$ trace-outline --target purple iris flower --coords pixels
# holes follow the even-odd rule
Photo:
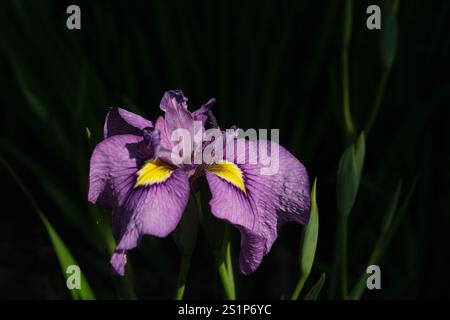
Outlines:
[[[205,164],[185,164],[172,161],[174,143],[171,138],[174,131],[181,128],[195,136],[199,128],[193,124],[196,120],[204,126],[211,116],[210,109],[214,102],[214,98],[191,114],[187,107],[187,100],[181,91],[167,91],[159,104],[165,115],[158,118],[155,124],[137,115],[120,108],[114,108],[107,115],[104,127],[104,140],[96,146],[91,158],[89,181],[89,201],[112,211],[113,233],[118,242],[110,262],[116,274],[124,275],[127,251],[136,247],[144,234],[165,237],[175,229],[181,218],[188,201],[191,182],[205,176],[213,196],[210,201],[211,211],[214,216],[235,226],[241,234],[240,271],[245,274],[254,272],[277,238],[278,231],[285,222],[294,221],[304,224],[308,223],[310,210],[310,193],[308,176],[305,167],[288,151],[274,142],[269,143],[272,149],[276,145],[278,152],[278,169],[275,174],[267,175],[261,174],[262,164],[258,153],[259,141],[243,140],[223,132],[223,154],[227,155],[226,160]],[[184,158],[192,158],[193,154],[183,154]],[[204,150],[205,144],[200,144],[200,150]],[[195,144],[191,150],[199,150]]]

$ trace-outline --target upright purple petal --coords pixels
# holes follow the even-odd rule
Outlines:
[[[142,236],[146,234],[161,237],[165,237],[175,229],[180,220],[189,198],[189,182],[187,176],[183,170],[177,168],[165,182],[155,184],[148,186],[141,186],[136,188],[131,191],[126,200],[121,206],[116,208],[113,214],[113,228],[118,244],[111,260],[111,264],[117,274],[123,275],[126,261],[126,251],[135,248],[138,244]]]
[[[166,149],[168,149],[168,150],[172,148],[172,144],[168,135],[165,124],[165,120],[164,117],[160,116],[157,120],[155,124],[155,129],[159,130],[160,132],[161,142],[161,146]]]
[[[214,98],[213,98],[208,101],[208,102],[192,113],[193,117],[195,121],[201,121],[203,125],[204,126],[211,114],[211,110],[216,101]],[[215,119],[213,119],[213,124],[210,125],[213,127],[217,127],[217,124]]]
[[[263,258],[270,250],[277,237],[278,231],[283,224],[288,221],[294,221],[304,224],[308,222],[310,211],[310,194],[308,177],[305,167],[288,151],[274,142],[269,142],[272,150],[278,148],[279,152],[277,173],[270,175],[262,175],[260,169],[267,166],[258,154],[257,142],[234,139],[227,146],[225,153],[231,148],[235,150],[233,158],[228,154],[227,160],[236,164],[242,173],[242,178],[245,185],[245,192],[215,173],[207,171],[206,175],[212,194],[210,204],[212,212],[216,217],[234,225],[240,230],[241,234],[240,268],[242,273],[247,274],[254,272],[260,264]],[[240,151],[236,146],[238,140],[244,146]]]
[[[105,139],[96,146],[93,152],[90,163],[89,184],[88,200],[110,210],[124,201],[129,191],[134,185],[138,169],[150,155],[151,151],[145,143],[142,136],[129,135],[118,135]]]
[[[123,109],[114,107],[110,110],[107,115],[105,120],[104,127],[104,139],[116,135],[131,134],[136,135],[140,135],[142,130],[145,128],[152,128],[153,126],[152,122],[138,115]]]
[[[180,128],[188,130],[189,132],[193,132],[194,119],[192,115],[187,108],[187,99],[180,90],[173,90],[165,93],[160,103],[160,107],[165,113],[165,126],[168,137],[170,139],[173,131]]]
[[[165,116],[158,118],[155,126],[161,133],[161,147],[167,151],[172,152],[174,147],[179,146],[180,143],[191,142],[190,148],[191,152],[182,156],[186,160],[192,161],[193,152],[201,148],[201,144],[197,143],[202,135],[205,124],[209,119],[210,126],[217,127],[217,122],[212,114],[211,109],[216,99],[211,99],[196,111],[192,113],[188,110],[187,99],[183,94],[181,90],[173,90],[165,92],[160,104],[160,108],[165,112]],[[184,132],[178,132],[174,137],[173,132],[178,129],[184,129]],[[190,136],[185,138],[183,134],[187,134]],[[199,122],[197,125],[195,122]]]

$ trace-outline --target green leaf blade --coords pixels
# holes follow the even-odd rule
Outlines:
[[[68,275],[66,271],[68,267],[74,265],[78,265],[76,261],[73,257],[70,251],[64,243],[56,231],[41,211],[37,211],[46,229],[61,266],[63,273],[67,281]],[[95,300],[95,297],[88,282],[82,272],[80,274],[80,289],[71,289],[70,291],[74,300]]]
[[[365,138],[362,132],[355,145],[354,143],[344,151],[339,163],[337,175],[337,205],[338,213],[345,216],[348,216],[354,204],[359,187],[364,163],[365,153]]]
[[[64,276],[67,280],[68,276],[66,272],[68,266],[73,265],[78,265],[69,250],[48,220],[45,215],[39,207],[32,194],[18,175],[5,159],[0,154],[0,162],[5,169],[10,174],[24,194],[26,198],[39,216],[45,227],[56,253]],[[80,273],[80,277],[81,288],[72,290],[71,292],[73,299],[94,300],[95,298],[88,282],[81,271]]]
[[[292,300],[297,300],[303,287],[311,272],[314,260],[317,244],[319,228],[319,224],[318,209],[316,199],[316,191],[317,179],[315,179],[312,189],[311,194],[311,210],[309,223],[305,226],[300,245],[299,255],[300,273],[300,277],[295,288],[293,293],[291,297]]]
[[[392,67],[396,53],[397,47],[398,30],[397,19],[395,11],[392,7],[388,5],[383,13],[383,21],[380,36],[380,53],[381,61],[382,65],[385,70],[390,70]]]
[[[323,287],[326,277],[325,273],[323,273],[317,283],[311,288],[309,292],[305,295],[304,300],[317,300],[320,293]]]
[[[310,220],[305,229],[300,250],[300,267],[302,274],[310,275],[311,270],[313,265],[317,244],[319,228],[319,222],[318,209],[316,199],[316,190],[317,178],[314,182],[311,194],[311,211]]]

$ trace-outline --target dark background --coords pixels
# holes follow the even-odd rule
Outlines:
[[[345,136],[342,112],[342,33],[344,1],[99,1],[8,0],[0,2],[0,155],[22,180],[34,199],[79,263],[97,298],[133,298],[167,298],[173,297],[180,257],[171,236],[163,240],[146,237],[141,246],[130,254],[133,271],[124,282],[112,278],[109,271],[110,214],[87,203],[87,179],[90,150],[101,138],[103,121],[109,106],[121,106],[155,120],[160,113],[159,102],[166,89],[181,89],[188,96],[191,111],[214,96],[218,101],[214,111],[223,129],[234,124],[242,128],[280,128],[281,142],[307,166],[311,178],[318,177],[317,198],[320,216],[320,229],[316,260],[307,288],[325,271],[328,277],[320,298],[338,298],[332,288],[336,230],[336,172],[340,156],[351,139]],[[360,190],[349,220],[349,279],[351,287],[363,270],[380,231],[381,221],[398,182],[402,181],[401,201],[405,198],[417,176],[417,185],[399,226],[381,261],[382,289],[364,294],[367,299],[449,298],[450,218],[449,162],[450,40],[450,5],[445,1],[402,1],[397,11],[398,33],[395,59],[389,72],[378,115],[370,132],[366,134],[366,158]],[[70,298],[60,266],[43,224],[8,170],[2,165],[0,172],[2,209],[0,216],[0,298],[62,299]],[[352,34],[349,50],[350,107],[357,134],[365,129],[384,70],[380,61],[380,31],[366,29],[367,5],[392,6],[393,2],[354,1]],[[298,278],[298,249],[302,227],[289,223],[282,230],[271,252],[252,276],[237,276],[237,295],[241,298],[288,298]],[[223,298],[222,290],[204,234],[200,233],[186,291],[186,298]],[[66,7],[74,2],[81,6],[82,30],[70,32],[66,27]],[[238,258],[239,236],[236,231],[233,237],[234,261]],[[88,142],[85,127],[93,134]]]

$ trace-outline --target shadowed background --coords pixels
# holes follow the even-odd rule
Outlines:
[[[333,282],[337,216],[336,211],[336,172],[340,156],[349,142],[345,134],[342,110],[342,34],[344,1],[128,1],[55,1],[9,0],[0,3],[0,93],[2,213],[0,217],[0,298],[66,299],[71,297],[46,228],[37,214],[36,206],[49,221],[80,266],[97,298],[172,298],[175,289],[180,256],[172,238],[160,239],[146,237],[140,247],[130,253],[132,271],[124,280],[111,277],[108,267],[111,247],[110,214],[87,203],[87,180],[90,149],[101,140],[103,120],[110,106],[120,106],[154,120],[160,115],[159,102],[166,89],[181,89],[189,99],[190,110],[194,110],[213,96],[218,100],[214,110],[221,127],[262,128],[280,128],[280,142],[304,163],[312,179],[318,177],[317,196],[320,218],[320,232],[315,264],[307,287],[311,287],[323,272],[328,276],[320,298],[334,298]],[[405,198],[417,176],[417,184],[403,217],[380,263],[382,274],[382,290],[365,293],[363,298],[449,298],[449,198],[450,159],[448,126],[450,94],[449,65],[449,33],[450,5],[444,1],[400,1],[397,13],[398,36],[392,40],[388,31],[368,30],[365,25],[367,5],[392,6],[392,2],[354,1],[352,15],[353,23],[349,50],[349,84],[351,114],[357,133],[364,130],[379,96],[380,108],[366,137],[366,157],[359,194],[349,219],[348,276],[351,287],[363,270],[380,231],[381,220],[398,183],[402,181],[401,201]],[[298,277],[298,250],[302,226],[288,223],[282,230],[271,252],[254,275],[236,277],[238,298],[289,298]],[[186,290],[186,298],[223,298],[222,289],[205,236],[200,232]],[[81,31],[69,31],[66,27],[66,7],[74,2],[81,7]],[[395,58],[387,73],[381,61],[384,35],[396,44]],[[10,172],[15,172],[36,202],[33,208]],[[238,259],[239,233],[233,234],[234,262]],[[85,127],[92,135],[88,140]]]

